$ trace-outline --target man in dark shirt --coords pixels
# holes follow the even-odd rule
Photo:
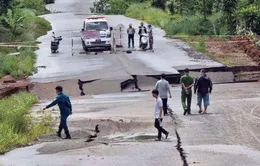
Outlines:
[[[60,86],[58,86],[54,89],[56,89],[56,95],[57,93],[56,100],[55,100],[50,104],[43,109],[44,110],[45,110],[58,104],[60,111],[60,121],[59,130],[57,132],[58,137],[61,137],[61,133],[64,128],[64,130],[66,135],[65,139],[71,139],[71,137],[68,128],[67,123],[67,119],[69,115],[72,115],[72,108],[70,100],[68,96],[64,94],[63,93],[63,88]]]
[[[138,30],[139,38],[139,49],[141,46],[141,42],[142,34],[146,33],[145,34],[147,33],[147,31],[146,27],[145,27],[143,22],[141,22],[141,25],[139,27],[139,32]]]
[[[211,93],[213,88],[213,85],[211,80],[207,75],[205,69],[202,69],[201,72],[201,76],[196,79],[194,87],[194,93],[198,92],[197,95],[197,104],[199,107],[199,113],[202,113],[202,101],[203,99],[204,105],[204,113],[207,113],[207,109],[210,104],[209,93]]]

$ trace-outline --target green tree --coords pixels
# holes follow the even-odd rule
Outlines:
[[[0,17],[0,19],[4,28],[9,31],[10,31],[13,36],[19,36],[21,33],[21,29],[23,26],[22,22],[24,17],[18,15],[10,9],[8,9],[8,11],[6,15]]]
[[[9,0],[0,0],[0,15],[6,13],[8,8],[10,7],[11,1]]]
[[[228,30],[230,34],[234,34],[234,33],[236,29],[236,21],[235,12],[237,8],[238,2],[238,0],[223,0],[223,7],[224,17],[225,21],[228,26]]]

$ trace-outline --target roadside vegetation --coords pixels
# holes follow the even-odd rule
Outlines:
[[[45,8],[45,0],[10,0],[1,2],[0,7],[0,57],[0,78],[5,75],[11,74],[15,78],[25,77],[29,75],[35,71],[34,64],[36,59],[35,48],[33,47],[24,49],[23,47],[18,47],[19,45],[22,46],[26,45],[31,46],[35,46],[36,44],[35,40],[39,37],[47,33],[51,28],[50,23],[43,18],[37,16],[40,15],[45,14],[48,12]],[[9,54],[19,52],[20,52],[20,55],[16,56]],[[8,47],[2,45],[13,45]]]
[[[37,43],[36,40],[39,36],[46,34],[51,28],[50,23],[43,18],[37,16],[48,12],[45,8],[45,3],[53,3],[53,0],[2,0],[0,4],[0,79],[6,75],[10,75],[18,79],[27,77],[35,71],[34,65],[36,60],[35,47]],[[30,107],[38,101],[36,96],[34,94],[21,92],[2,99],[0,99],[0,154],[8,151],[13,148],[27,145],[36,140],[38,136],[50,132],[52,119],[51,115],[47,114],[43,114],[44,116],[38,119],[32,117],[29,113]]]
[[[30,107],[37,102],[37,97],[31,93],[27,93],[21,92],[22,93],[15,94],[7,98],[0,100],[0,113],[1,111],[0,118],[0,153],[3,153],[15,147],[21,147],[27,145],[31,142],[34,141],[41,135],[52,131],[51,126],[51,121],[53,120],[50,114],[46,114],[42,119],[36,119],[30,116],[29,111]]]
[[[100,0],[93,3],[92,13],[118,14],[122,14],[133,18],[147,22],[164,29],[168,37],[181,39],[188,43],[198,51],[206,53],[207,51],[205,47],[207,39],[214,37],[214,40],[218,40],[222,41],[229,40],[230,36],[237,35],[245,36],[251,39],[257,47],[260,47],[260,40],[256,34],[260,35],[260,0],[222,0],[224,1],[216,0]]]
[[[260,33],[260,1],[252,0],[225,0],[221,1],[217,0],[100,0],[95,2],[94,3],[94,8],[92,8],[92,12],[96,13],[115,14],[121,14],[148,22],[161,27],[165,29],[168,35],[235,35],[237,31],[237,28],[241,27],[256,33]]]

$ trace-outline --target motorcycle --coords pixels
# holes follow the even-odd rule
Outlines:
[[[53,31],[53,37],[52,35],[53,40],[51,42],[51,52],[54,53],[58,52],[59,45],[61,40],[62,40],[62,36],[56,37],[55,38],[55,34]]]
[[[143,33],[141,36],[141,47],[144,51],[146,49],[148,45],[149,37],[147,33]]]

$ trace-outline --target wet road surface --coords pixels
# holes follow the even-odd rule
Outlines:
[[[180,138],[181,147],[184,151],[185,157],[189,165],[216,166],[228,165],[237,166],[259,166],[260,134],[259,129],[260,111],[259,102],[260,98],[259,83],[252,83],[248,84],[237,84],[215,85],[211,99],[211,106],[207,115],[197,115],[196,96],[193,96],[192,116],[183,116],[180,99],[180,87],[171,87],[173,98],[169,100],[169,105],[173,109],[177,119],[173,121],[170,117],[165,117],[164,126],[170,133],[169,139],[154,143],[153,139],[157,134],[153,126],[153,113],[154,101],[151,96],[150,92],[123,93],[105,94],[72,98],[74,113],[69,119],[69,124],[74,140],[59,140],[52,134],[40,138],[41,144],[14,150],[0,157],[0,166],[36,166],[73,166],[87,165],[96,166],[119,166],[123,165],[132,166],[155,166],[159,165],[172,166],[184,165],[179,152],[175,147],[178,141],[174,131],[177,130]],[[165,73],[178,73],[174,68],[192,67],[221,66],[221,64],[205,59],[197,59],[188,56],[184,50],[171,44],[174,40],[163,38],[164,32],[156,27],[155,31],[155,53],[134,51],[131,55],[119,52],[115,54],[100,53],[96,55],[75,54],[71,57],[71,31],[79,32],[83,20],[87,15],[91,2],[80,0],[56,0],[56,4],[48,6],[51,10],[64,13],[57,13],[43,16],[51,22],[56,35],[62,35],[65,39],[61,42],[59,54],[50,54],[50,47],[51,33],[40,38],[41,43],[40,48],[37,52],[38,56],[37,66],[47,66],[46,70],[41,68],[37,74],[31,77],[32,81],[49,82],[70,79],[81,79],[85,80],[99,78],[110,80],[121,80],[129,78],[131,74],[145,75]],[[137,28],[139,21],[119,16],[106,16],[112,27],[118,24],[118,20],[126,26],[131,23]],[[91,133],[89,129],[93,129],[96,124],[100,125],[101,132],[96,141],[85,143],[87,135]],[[43,101],[32,109],[32,115],[39,116],[36,112],[47,104],[49,100]],[[58,111],[56,107],[52,115],[58,116]],[[80,45],[78,52],[83,52]],[[153,86],[144,88],[152,90]],[[136,134],[139,134],[138,138],[142,140],[136,138]]]
[[[137,164],[154,166],[160,163],[169,166],[175,165],[177,166],[182,165],[183,162],[176,147],[177,143],[177,139],[174,133],[176,128],[180,137],[181,146],[184,151],[185,157],[189,165],[216,166],[228,165],[237,166],[258,166],[260,162],[259,158],[260,154],[260,149],[259,138],[260,140],[259,123],[260,113],[259,104],[260,98],[259,83],[250,83],[246,84],[237,84],[215,85],[214,90],[211,96],[211,104],[208,115],[197,115],[196,96],[193,96],[192,107],[192,115],[188,116],[183,116],[181,107],[180,96],[180,87],[175,87],[171,88],[173,98],[169,100],[169,105],[173,109],[177,119],[173,122],[170,117],[165,117],[164,122],[164,126],[170,133],[170,138],[159,143],[152,140],[156,135],[156,131],[153,127],[153,111],[154,101],[151,97],[150,92],[138,93],[120,93],[97,95],[86,97],[73,98],[74,113],[69,119],[69,125],[74,139],[69,141],[63,140],[57,140],[51,137],[47,137],[40,140],[46,143],[25,148],[17,149],[0,158],[0,163],[7,166],[12,164],[14,166],[18,165],[35,166],[33,165],[46,166],[54,165],[57,166],[72,165],[115,166],[126,165],[133,166]],[[86,137],[81,131],[87,131],[92,128],[99,123],[101,132],[96,141],[85,143]],[[43,101],[32,109],[33,114],[49,102]],[[57,116],[58,112],[57,107],[52,115]],[[102,142],[109,143],[105,146]],[[141,139],[137,139],[138,134]],[[243,87],[250,87],[246,89]]]
[[[46,35],[38,39],[41,43],[40,48],[37,52],[38,57],[36,66],[46,66],[46,68],[39,69],[38,73],[31,77],[32,81],[37,82],[49,82],[70,79],[84,79],[82,80],[113,78],[113,79],[130,77],[128,75],[158,75],[162,73],[174,74],[178,74],[178,72],[174,67],[178,68],[178,69],[190,66],[201,67],[223,66],[220,63],[212,61],[205,57],[194,58],[189,56],[183,49],[174,45],[174,40],[164,38],[164,31],[158,28],[154,28],[155,52],[153,53],[149,51],[133,51],[130,55],[120,50],[115,54],[104,53],[92,54],[85,54],[82,48],[79,33],[83,22],[90,13],[89,8],[92,3],[88,1],[79,0],[75,1],[65,1],[57,0],[56,4],[46,7],[57,13],[50,14],[43,16],[46,19],[51,22],[52,27],[57,36],[61,35],[63,39],[60,44],[60,53],[52,54],[50,50],[50,44],[52,33],[50,32]],[[141,21],[139,21],[121,16],[106,16],[109,25],[115,27],[119,24],[123,24],[127,28],[130,22],[134,27],[138,27]],[[124,32],[122,41],[125,49],[127,45],[127,37]],[[73,42],[75,55],[72,57],[72,38]],[[138,42],[138,36],[136,34],[135,41],[137,47]]]

